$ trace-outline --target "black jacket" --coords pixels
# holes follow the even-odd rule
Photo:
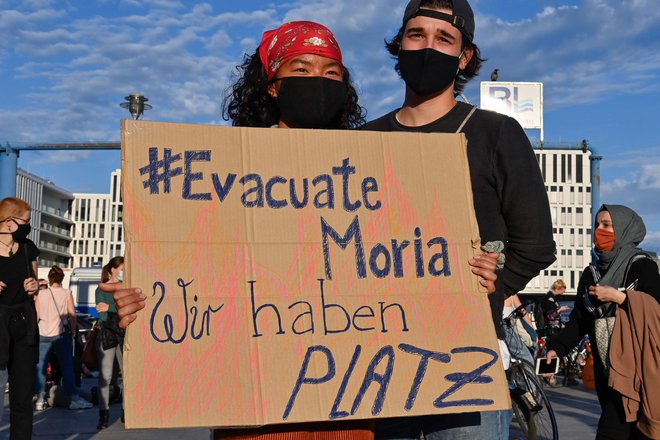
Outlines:
[[[583,272],[580,279],[574,307],[564,328],[551,338],[547,345],[548,349],[556,351],[560,357],[568,353],[585,335],[589,335],[590,341],[595,341],[595,320],[592,314],[587,310],[584,300],[584,295],[590,286],[595,285],[591,270],[587,267]],[[641,291],[654,297],[656,301],[660,301],[660,275],[657,264],[651,258],[642,258],[636,260],[631,264],[623,286],[611,286],[616,288],[628,286],[638,279],[636,291]],[[603,372],[603,364],[597,350],[593,346],[595,380],[600,395],[607,386],[607,380]],[[627,307],[627,300],[620,307]]]
[[[522,291],[530,280],[555,261],[555,245],[552,234],[552,224],[547,194],[538,163],[530,143],[522,128],[513,118],[493,112],[477,109],[462,130],[465,134],[468,142],[467,151],[476,217],[482,242],[501,241],[505,244],[506,263],[497,280],[497,291],[489,296],[492,314],[498,336],[503,339],[502,313],[505,294],[509,295]],[[418,127],[407,127],[400,124],[395,117],[397,110],[366,124],[363,129],[375,131],[402,131],[436,133],[455,133],[473,107],[460,101],[447,115],[427,125]]]

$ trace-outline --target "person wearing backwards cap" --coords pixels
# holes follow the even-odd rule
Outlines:
[[[475,24],[473,12],[467,0],[412,0],[406,6],[400,31],[385,46],[397,61],[395,68],[407,86],[402,107],[366,124],[366,130],[453,133],[464,133],[467,139],[467,150],[476,216],[484,250],[502,250],[504,256],[494,292],[489,295],[493,320],[498,338],[503,339],[502,313],[505,292],[516,293],[523,289],[530,280],[555,260],[555,248],[548,200],[538,163],[529,141],[520,125],[510,117],[479,109],[456,100],[468,81],[477,75],[483,62],[479,49],[474,42]],[[472,440],[500,438],[508,439],[509,411],[471,412],[378,421],[375,438],[390,439],[419,439],[422,432],[427,440],[467,438]],[[471,384],[472,391],[477,392],[478,384]]]

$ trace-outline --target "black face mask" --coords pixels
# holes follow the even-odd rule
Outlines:
[[[280,112],[280,119],[292,128],[338,128],[339,120],[346,101],[347,93],[346,85],[341,81],[320,77],[286,77],[281,79],[281,83],[276,102]]]
[[[13,219],[12,220],[17,226],[17,230],[13,232],[12,233],[12,237],[14,241],[21,241],[25,240],[31,231],[31,226],[29,223],[25,224],[20,224]]]
[[[418,50],[399,50],[398,61],[401,75],[407,86],[420,97],[432,95],[443,91],[455,80],[459,67],[460,57],[452,56],[430,48]]]

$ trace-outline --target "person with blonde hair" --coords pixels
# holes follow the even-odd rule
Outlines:
[[[30,232],[31,206],[19,198],[9,197],[0,201],[0,371],[7,370],[11,390],[9,394],[10,414],[10,436],[12,440],[31,439],[33,417],[32,402],[38,354],[38,344],[39,336],[35,306],[33,298],[38,289],[38,284],[36,275],[38,269],[37,262],[39,251],[35,244],[27,238]],[[0,384],[0,390],[5,387]]]
[[[562,279],[558,279],[551,285],[551,289],[547,292],[545,297],[541,301],[539,305],[543,314],[538,316],[543,319],[543,322],[536,322],[537,329],[543,329],[552,333],[556,330],[562,327],[561,317],[561,313],[570,310],[570,307],[566,305],[559,306],[558,298],[566,292],[567,287],[565,283]]]

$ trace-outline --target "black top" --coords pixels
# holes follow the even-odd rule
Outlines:
[[[477,109],[462,130],[467,139],[467,151],[476,217],[482,242],[501,241],[505,244],[506,263],[503,270],[498,276],[496,293],[489,295],[493,318],[499,338],[505,338],[501,323],[504,297],[521,291],[532,278],[555,261],[555,245],[552,234],[552,225],[547,194],[538,163],[530,143],[523,129],[513,118],[493,112]],[[397,110],[366,124],[363,129],[375,131],[402,131],[436,133],[455,133],[473,107],[459,101],[452,110],[441,118],[427,125],[416,127],[403,126],[396,119]]]
[[[0,295],[0,305],[15,305],[25,302],[29,297],[23,287],[24,280],[30,277],[37,277],[33,272],[32,262],[36,260],[39,254],[39,250],[31,240],[26,240],[19,243],[19,248],[13,256],[9,257],[0,256],[0,281],[2,281],[7,285]]]
[[[594,317],[587,309],[584,302],[584,293],[588,291],[589,287],[595,285],[592,272],[587,266],[583,272],[580,279],[574,307],[564,328],[548,342],[548,348],[556,351],[559,356],[563,356],[579,343],[580,339],[588,333],[591,340],[595,342],[594,327]],[[657,264],[651,258],[640,258],[632,263],[625,281],[624,286],[612,286],[617,288],[628,286],[637,280],[638,284],[634,290],[642,292],[652,296],[660,303],[660,275]],[[621,307],[626,307],[627,302],[625,300]],[[598,357],[597,350],[593,350],[596,358]]]
[[[0,256],[0,280],[7,285],[0,294],[0,370],[5,369],[9,361],[11,340],[14,336],[11,329],[12,323],[19,314],[24,321],[27,333],[23,335],[28,345],[35,346],[38,341],[38,332],[36,314],[34,302],[24,289],[24,280],[34,276],[32,263],[40,253],[33,241],[27,240],[19,243],[19,247],[16,253],[10,257]]]
[[[563,356],[576,346],[583,336],[588,334],[593,347],[596,386],[598,391],[604,390],[607,385],[607,379],[603,373],[603,364],[598,352],[593,344],[595,340],[595,321],[593,316],[586,307],[583,296],[590,286],[596,285],[591,270],[587,267],[583,272],[579,282],[575,304],[568,321],[563,329],[549,340],[547,345],[548,349],[555,350],[559,357]],[[640,258],[631,264],[623,286],[611,286],[615,287],[625,287],[637,280],[638,284],[634,290],[643,292],[654,297],[656,301],[660,301],[660,275],[658,266],[651,258]],[[620,307],[627,307],[627,299]]]
[[[539,307],[541,308],[543,321],[542,323],[537,322],[537,328],[541,328],[547,325],[557,328],[561,325],[561,317],[559,311],[559,305],[552,291],[548,291],[545,297],[540,301]]]

